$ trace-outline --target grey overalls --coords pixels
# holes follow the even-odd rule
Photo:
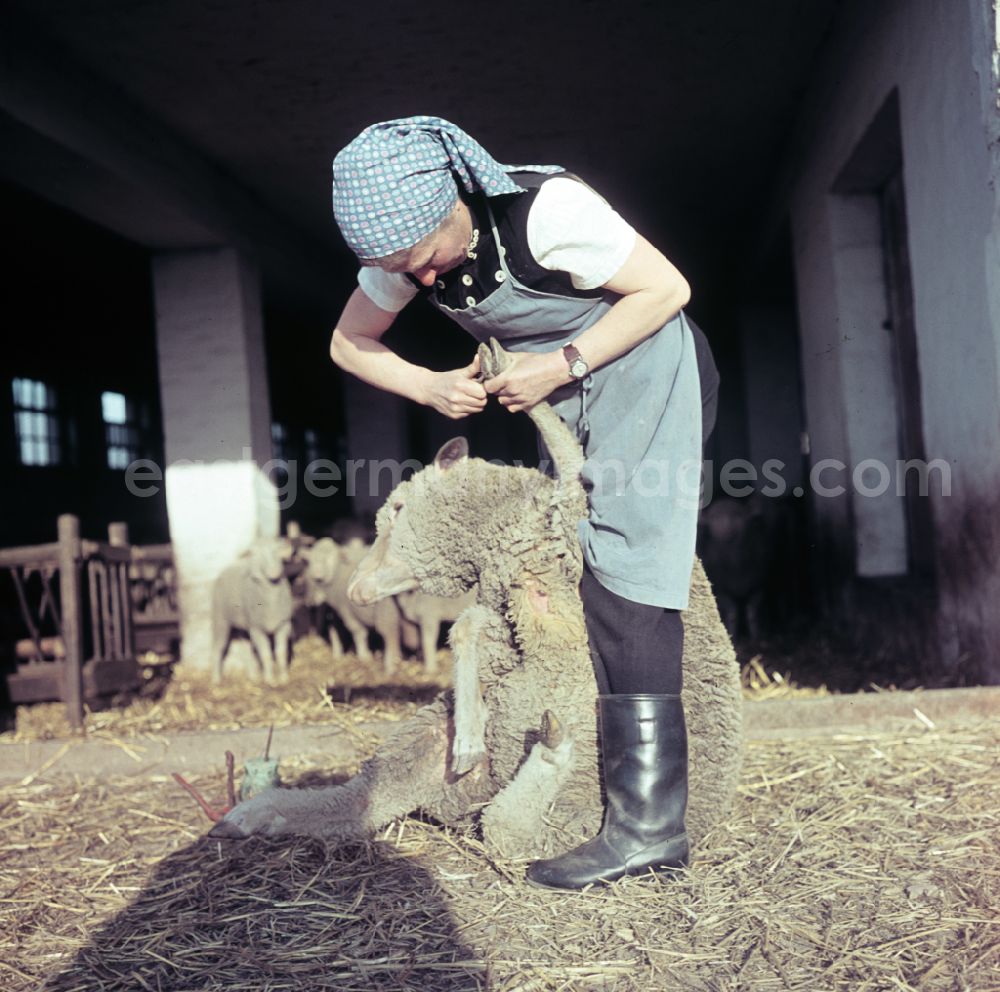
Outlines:
[[[590,501],[590,517],[580,525],[580,538],[586,563],[602,585],[626,599],[652,606],[681,609],[687,606],[696,535],[702,450],[702,412],[697,358],[691,330],[682,312],[626,354],[594,371],[581,383],[575,382],[555,390],[547,399],[581,441],[586,458],[581,476]],[[510,351],[547,352],[572,341],[605,314],[619,297],[610,293],[592,300],[541,292],[519,283],[507,267],[496,221],[486,201],[499,258],[498,287],[478,304],[453,310],[430,294],[429,300],[481,343],[493,335]]]

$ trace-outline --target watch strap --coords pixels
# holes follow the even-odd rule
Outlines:
[[[562,347],[563,354],[569,368],[569,372],[572,378],[578,380],[585,378],[589,373],[589,368],[587,363],[576,347],[571,342]]]

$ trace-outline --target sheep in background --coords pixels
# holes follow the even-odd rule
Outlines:
[[[290,585],[284,573],[285,559],[288,553],[287,545],[279,539],[266,539],[259,541],[219,575],[213,589],[213,682],[221,683],[223,662],[233,630],[243,630],[249,635],[266,681],[271,684],[287,681],[293,601]]]
[[[457,598],[431,595],[417,590],[410,590],[392,597],[398,605],[403,620],[419,629],[421,650],[427,674],[436,674],[439,669],[437,654],[437,648],[441,624],[455,622],[465,609],[476,601],[476,591],[472,590]]]
[[[758,493],[745,497],[718,497],[702,510],[698,538],[699,553],[711,582],[723,621],[731,637],[738,643],[743,639],[757,642],[764,631],[764,608],[768,583],[775,565],[779,532],[776,501]]]
[[[374,630],[383,638],[383,666],[386,674],[392,674],[398,667],[401,657],[400,610],[391,598],[369,606],[360,606],[351,602],[347,594],[348,580],[369,549],[359,538],[353,538],[341,546],[330,538],[322,538],[316,542],[306,555],[308,562],[304,575],[309,606],[327,605],[337,614],[350,634],[356,655],[363,661],[370,661],[372,657],[368,641],[369,630]],[[337,631],[331,629],[329,639],[334,658],[342,658],[343,650]]]
[[[419,588],[433,595],[458,596],[479,585],[477,603],[464,611],[450,633],[456,668],[454,695],[443,695],[396,728],[353,779],[326,789],[272,790],[236,807],[211,831],[217,836],[304,834],[341,842],[359,839],[418,807],[450,826],[468,826],[478,818],[487,847],[505,856],[542,857],[573,846],[597,832],[602,815],[595,715],[596,690],[578,587],[583,563],[576,526],[586,513],[586,497],[578,478],[583,455],[576,440],[548,404],[540,403],[530,412],[559,472],[558,482],[532,469],[497,466],[468,456],[463,438],[444,445],[433,464],[396,488],[378,514],[378,540],[352,580],[352,592],[363,601]],[[689,837],[694,843],[726,814],[734,797],[742,750],[742,700],[735,657],[699,563],[694,569],[690,607],[686,612],[685,681],[691,788],[687,819]],[[496,368],[504,359],[496,344],[479,352],[483,369]]]

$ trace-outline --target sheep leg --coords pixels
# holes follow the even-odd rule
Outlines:
[[[401,638],[403,647],[408,651],[415,654],[420,647],[421,641],[419,628],[412,622],[401,615],[400,618]]]
[[[387,623],[379,632],[383,639],[383,670],[385,675],[389,676],[396,672],[402,659],[400,625],[398,619],[394,619],[391,623]]]
[[[290,620],[281,624],[274,633],[274,653],[278,680],[283,683],[288,682],[289,670],[289,661],[291,630],[292,625]]]
[[[449,719],[446,705],[440,698],[397,727],[353,778],[341,785],[315,789],[269,789],[235,807],[211,830],[211,836],[241,839],[254,834],[273,836],[298,834],[340,843],[364,839],[393,820],[421,807],[449,822],[470,814],[489,797],[490,789],[486,774],[473,774],[449,783],[448,768]]]
[[[322,631],[322,623],[325,618],[327,621],[326,638],[329,644],[331,650],[331,654],[334,660],[338,660],[342,658],[344,653],[337,625],[330,615],[321,607],[319,614],[319,619],[318,628]]]
[[[436,674],[439,669],[437,654],[437,646],[440,627],[440,620],[435,616],[421,618],[420,629],[422,650],[425,669],[428,674]]]
[[[574,740],[563,729],[549,710],[543,716],[540,737],[512,780],[503,788],[483,811],[481,820],[484,842],[503,857],[522,857],[534,855],[550,846],[543,838],[551,832],[544,818],[574,769]]]
[[[343,648],[339,634],[332,626],[328,633],[328,641],[331,651],[332,659],[337,660],[342,658],[344,654]]]
[[[213,684],[218,685],[222,682],[223,665],[229,644],[230,636],[230,631],[227,624],[224,630],[220,625],[216,625],[213,631],[212,651],[211,664],[212,662],[211,674]]]
[[[269,635],[260,629],[254,628],[248,632],[262,669],[266,683],[274,685],[275,681],[274,660]]]
[[[559,481],[558,491],[564,498],[579,486],[579,476],[584,460],[582,449],[563,421],[547,402],[541,401],[526,411],[538,430],[541,441],[550,454],[556,467]],[[486,381],[499,375],[510,365],[511,357],[495,338],[490,338],[488,343],[480,343],[478,350],[481,371],[479,377],[480,381]]]
[[[485,636],[486,625],[492,616],[485,607],[473,606],[463,612],[453,626],[449,638],[454,657],[454,693],[455,705],[454,722],[455,730],[452,748],[452,769],[457,776],[469,771],[482,761],[486,754],[485,739],[487,708],[482,698],[479,679],[480,639]]]
[[[341,616],[351,636],[354,646],[355,653],[359,660],[367,662],[371,660],[371,653],[368,642],[368,628],[355,617],[346,612]]]

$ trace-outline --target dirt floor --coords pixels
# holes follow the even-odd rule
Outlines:
[[[1000,724],[984,721],[919,723],[907,730],[749,741],[737,808],[698,848],[691,869],[675,880],[636,879],[584,894],[553,894],[524,884],[522,863],[490,862],[474,839],[416,819],[404,820],[370,843],[336,850],[312,840],[217,842],[204,837],[209,823],[169,777],[28,777],[0,791],[0,989],[71,992],[222,990],[585,990],[980,990],[1000,989]],[[195,676],[180,675],[157,697],[88,717],[88,733],[117,740],[184,729],[346,721],[405,716],[434,685],[413,662],[391,681],[349,659],[338,669],[316,644],[302,648],[291,685],[280,689],[234,683],[212,691]],[[5,740],[63,736],[58,708],[33,707]],[[290,785],[337,781],[354,769],[282,761],[282,774]],[[788,695],[798,690],[759,665],[745,670],[749,696]],[[212,798],[224,795],[222,768],[194,783]]]
[[[421,661],[406,658],[394,674],[383,672],[380,653],[364,663],[351,653],[334,659],[328,645],[320,638],[312,635],[297,642],[288,685],[274,686],[232,677],[216,687],[203,671],[181,667],[171,672],[152,656],[145,671],[146,684],[138,697],[125,704],[86,713],[85,732],[89,738],[113,740],[186,731],[227,730],[248,727],[282,727],[332,723],[351,725],[404,718],[451,684],[451,654],[445,649],[438,653],[439,672],[430,675]],[[66,738],[73,735],[62,703],[45,703],[17,708],[14,728],[0,735],[0,743]],[[828,695],[826,686],[805,687],[793,682],[775,666],[766,670],[758,657],[750,657],[743,666],[743,682],[748,698],[763,699]]]

